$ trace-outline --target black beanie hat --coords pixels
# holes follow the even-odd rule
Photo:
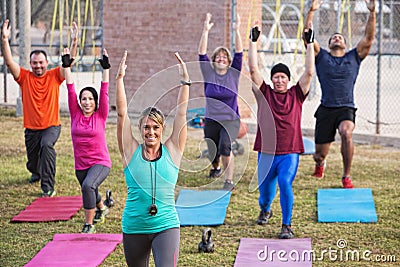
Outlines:
[[[97,111],[98,107],[98,94],[95,88],[91,87],[86,87],[84,88],[80,91],[79,98],[80,101],[83,91],[88,91],[92,93],[95,103],[95,111]]]
[[[284,64],[280,63],[279,63],[275,65],[274,65],[271,70],[271,81],[273,76],[276,73],[280,72],[285,73],[288,77],[290,81],[290,77],[291,77],[289,68]]]

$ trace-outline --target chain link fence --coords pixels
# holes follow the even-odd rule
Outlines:
[[[30,0],[31,12],[31,26],[30,33],[32,49],[42,49],[47,52],[50,68],[60,64],[60,55],[64,47],[68,47],[70,43],[70,32],[73,20],[79,25],[79,35],[78,56],[77,60],[79,71],[91,71],[100,69],[98,64],[96,64],[98,56],[101,54],[102,40],[101,14],[102,12],[102,1],[70,0],[55,0],[51,1],[45,0]],[[19,37],[19,24],[20,14],[19,1],[15,0],[1,0],[1,12],[0,18],[1,24],[5,19],[9,19],[12,30],[10,43],[14,57],[18,60],[19,53],[18,46],[20,42]],[[0,67],[3,68],[2,57]]]
[[[400,1],[386,1],[382,9],[384,18],[380,21],[379,4],[377,8],[377,24],[376,35],[369,56],[362,62],[359,75],[355,85],[355,102],[358,109],[357,114],[355,133],[374,135],[400,137],[400,119],[397,105],[400,98],[400,90],[398,90],[400,67]],[[297,81],[304,68],[304,45],[301,39],[301,34],[304,20],[310,7],[311,1],[278,1],[264,0],[262,6],[262,35],[260,39],[261,46],[259,53],[259,59],[265,80],[269,81],[270,67],[279,61],[289,64],[294,77],[293,81]],[[351,1],[341,0],[324,1],[321,7],[314,14],[314,25],[315,37],[323,48],[327,49],[329,36],[336,32],[341,32],[346,38],[349,49],[354,48],[364,35],[365,26],[369,15],[369,11],[364,0]],[[315,121],[313,115],[320,102],[321,92],[318,79],[314,77],[309,96],[303,107],[303,116],[302,127],[313,129]]]
[[[78,54],[72,71],[78,71],[87,81],[94,80],[98,72],[101,68],[97,60],[101,52],[102,42],[103,44],[102,24],[103,0],[96,1],[76,0],[33,0],[27,1],[30,6],[31,15],[30,24],[30,33],[31,49],[43,49],[47,54],[50,68],[60,65],[61,58],[60,55],[64,47],[69,47],[71,42],[70,37],[70,32],[73,20],[79,25],[79,33]],[[20,32],[20,23],[21,15],[24,12],[21,0],[0,0],[0,20],[1,26],[5,19],[10,19],[11,35],[10,44],[14,61],[19,62],[21,54],[19,47],[24,37]],[[19,109],[20,105],[20,92],[18,86],[15,82],[5,66],[2,52],[0,52],[0,70],[1,74],[0,81],[0,103],[13,106],[17,102],[17,115],[20,115]],[[64,99],[66,96],[62,94],[60,97],[61,107],[65,109]],[[24,3],[23,7],[28,3]]]
[[[376,36],[368,57],[362,62],[359,75],[355,87],[355,101],[357,108],[356,128],[355,133],[363,133],[375,135],[400,137],[400,121],[397,105],[400,98],[400,93],[398,89],[400,68],[400,0],[384,1],[382,8],[382,21],[378,11]],[[264,0],[262,4],[262,35],[260,39],[260,63],[267,82],[270,69],[275,62],[281,61],[289,65],[293,74],[293,80],[296,81],[303,70],[304,64],[304,46],[301,40],[303,21],[311,3],[311,0],[289,0],[281,1]],[[56,65],[59,52],[59,20],[61,16],[59,9],[55,8],[56,3],[69,3],[64,9],[64,31],[68,31],[69,19],[72,15],[82,18],[80,25],[85,25],[85,41],[81,46],[80,71],[86,70],[91,71],[100,47],[102,34],[101,27],[102,1],[93,1],[93,6],[85,6],[86,1],[57,1],[31,0],[33,32],[32,46],[52,47],[49,52]],[[342,32],[346,38],[349,49],[355,47],[364,34],[365,26],[369,13],[364,0],[325,0],[319,10],[315,13],[314,26],[316,38],[323,48],[327,48],[329,36],[335,32]],[[313,114],[319,104],[321,93],[318,80],[315,76],[309,96],[303,107],[303,128],[314,129],[314,121]],[[17,0],[1,0],[1,7],[0,20],[12,17],[18,30],[18,15]],[[12,40],[13,48],[13,55],[17,57],[18,35]],[[77,7],[72,7],[73,2],[81,2],[79,16]],[[0,70],[4,70],[3,58],[0,56]],[[67,32],[63,32],[61,36],[68,36]],[[92,19],[91,12],[94,14]]]

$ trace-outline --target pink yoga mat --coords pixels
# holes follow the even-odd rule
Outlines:
[[[87,267],[98,266],[103,262],[105,258],[113,252],[118,244],[122,242],[122,234],[56,234],[52,240],[42,249],[35,256],[32,260],[25,265],[25,267],[48,267],[52,266],[63,267],[80,267],[78,266]]]
[[[306,267],[312,266],[312,253],[311,238],[299,238],[283,240],[281,239],[265,239],[241,238],[240,243],[236,257],[234,266],[237,267],[270,266],[308,266]]]
[[[68,220],[77,213],[82,206],[82,196],[64,196],[62,197],[40,198],[36,199],[24,210],[17,215],[12,218],[10,222],[44,222],[53,221]]]

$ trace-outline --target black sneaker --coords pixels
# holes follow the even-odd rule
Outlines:
[[[268,224],[269,219],[271,218],[273,214],[272,211],[266,212],[265,212],[261,210],[256,222],[257,222],[258,225],[263,225]]]
[[[96,229],[95,226],[87,223],[85,223],[81,232],[82,233],[92,234],[96,233]]]
[[[280,239],[290,239],[294,237],[294,233],[292,231],[290,226],[282,224],[284,225],[282,225],[281,234],[279,236]]]
[[[222,169],[221,168],[213,169],[215,168],[211,169],[209,174],[209,178],[216,178],[220,177],[222,173]]]
[[[29,180],[29,183],[32,184],[40,181],[40,176],[36,174],[32,174],[32,175]]]
[[[231,181],[225,180],[224,183],[222,190],[230,191],[234,190],[235,187],[233,181]]]
[[[93,220],[93,224],[100,223],[104,223],[105,221],[105,217],[109,212],[109,211],[108,207],[104,205],[103,209],[99,209],[97,208],[95,212],[95,215]]]

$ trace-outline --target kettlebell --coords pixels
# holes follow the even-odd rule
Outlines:
[[[103,204],[109,208],[112,208],[110,207],[114,206],[114,201],[111,196],[111,190],[107,190],[106,193],[106,198],[103,203]]]
[[[214,244],[211,238],[212,233],[210,228],[207,228],[203,230],[202,235],[202,241],[199,243],[198,248],[199,252],[203,252],[207,253],[214,252]]]

